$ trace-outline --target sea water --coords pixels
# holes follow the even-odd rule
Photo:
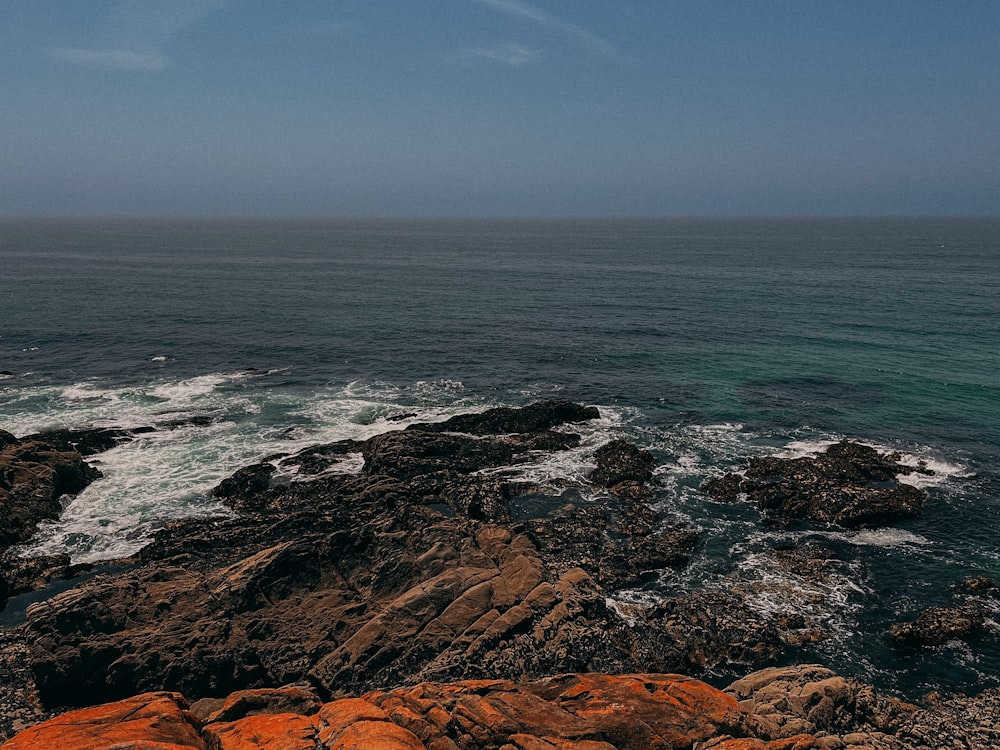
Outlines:
[[[272,454],[343,438],[360,439],[417,421],[548,398],[568,398],[599,406],[602,419],[579,428],[584,440],[576,450],[526,461],[514,475],[552,485],[584,479],[597,445],[620,436],[651,450],[658,460],[656,506],[665,517],[698,527],[702,537],[690,567],[615,597],[623,607],[704,586],[740,586],[762,612],[796,611],[818,621],[831,636],[791,655],[871,680],[889,690],[973,690],[1000,683],[997,635],[908,655],[893,649],[886,627],[928,606],[949,604],[954,585],[972,575],[1000,576],[1000,221],[996,219],[870,219],[368,220],[300,219],[0,219],[0,428],[21,435],[53,428],[160,426],[94,459],[105,476],[67,504],[64,514],[19,549],[24,555],[67,550],[78,563],[130,555],[169,519],[227,513],[208,491],[233,470]],[[765,527],[753,506],[712,503],[697,487],[757,454],[806,455],[845,437],[903,453],[909,463],[925,462],[935,475],[908,477],[931,495],[923,516],[876,531]],[[827,581],[803,582],[774,565],[769,549],[809,540],[821,542],[840,557]],[[359,458],[350,457],[335,470],[359,471]],[[995,632],[1000,610],[987,612]]]

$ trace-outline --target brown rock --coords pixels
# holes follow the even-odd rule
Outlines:
[[[985,617],[983,611],[974,605],[955,607],[933,607],[922,610],[914,621],[895,624],[891,626],[890,633],[898,645],[906,647],[918,647],[939,645],[953,639],[965,640],[985,630]]]
[[[646,662],[650,648],[636,649],[636,635],[606,605],[605,587],[633,582],[649,571],[683,564],[696,537],[690,529],[664,527],[634,493],[635,479],[617,485],[629,489],[606,504],[575,502],[570,510],[520,524],[511,523],[508,502],[522,489],[476,471],[503,464],[540,445],[551,451],[576,443],[577,437],[548,430],[561,420],[596,416],[558,402],[430,428],[384,433],[361,443],[308,450],[309,463],[360,450],[366,461],[361,475],[319,473],[308,481],[269,486],[267,467],[237,474],[223,492],[240,517],[170,523],[137,557],[138,566],[114,576],[100,576],[28,610],[33,671],[43,700],[50,705],[116,699],[147,690],[171,689],[197,700],[309,680],[328,698],[420,681],[492,676],[524,680],[564,671],[631,671],[650,662],[669,669],[679,665],[671,658]],[[485,424],[539,428],[534,432],[486,435]],[[642,451],[620,444],[614,452],[642,458]]]
[[[0,551],[12,545],[25,540],[33,534],[39,521],[57,518],[61,511],[60,497],[67,494],[76,494],[99,476],[100,472],[83,461],[82,456],[75,450],[58,448],[38,440],[19,440],[9,433],[0,431],[0,523]]]

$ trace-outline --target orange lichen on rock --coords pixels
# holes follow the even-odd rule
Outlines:
[[[296,687],[241,692],[226,699],[207,699],[189,711],[181,695],[170,693],[151,693],[100,707],[71,712],[24,732],[2,746],[2,750],[52,747],[68,750],[474,750],[491,747],[506,750],[666,750],[696,747],[717,750],[803,750],[827,747],[809,734],[786,738],[747,739],[745,710],[734,698],[699,681],[678,675],[640,674],[613,676],[602,674],[568,674],[523,684],[500,680],[428,683],[328,702],[320,707],[310,690]]]
[[[209,725],[203,731],[209,750],[316,750],[316,729],[311,719],[296,714],[267,714],[250,716],[233,722],[222,722]]]
[[[23,731],[2,745],[3,750],[38,750],[42,748],[57,748],[61,750],[110,750],[114,748],[144,750],[208,750],[186,709],[188,703],[177,693],[160,692],[142,694],[122,701],[69,712],[44,723]]]

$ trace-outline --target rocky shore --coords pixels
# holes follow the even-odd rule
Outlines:
[[[620,439],[598,448],[588,480],[556,490],[511,479],[510,468],[535,456],[578,447],[573,425],[599,417],[597,409],[559,401],[468,415],[279,456],[238,471],[214,490],[232,516],[170,523],[134,558],[29,607],[25,624],[6,630],[0,647],[7,735],[7,747],[306,748],[492,748],[604,750],[611,748],[809,748],[996,747],[996,691],[916,706],[877,695],[873,689],[817,666],[775,667],[795,644],[823,636],[818,625],[793,613],[759,614],[746,606],[754,592],[722,587],[684,593],[644,608],[619,605],[614,593],[687,563],[700,544],[696,530],[658,516],[651,508],[654,456]],[[755,459],[746,471],[707,483],[705,492],[725,502],[753,501],[773,521],[875,526],[920,512],[927,496],[895,478],[913,469],[866,446],[845,442],[812,459]],[[98,475],[82,459],[130,436],[64,434],[20,440],[0,433],[0,504],[11,505],[9,539],[23,539],[33,523],[20,509],[38,506],[40,519]],[[956,593],[956,615],[929,612],[892,630],[902,648],[934,643],[936,628],[945,639],[970,637],[984,628],[977,601],[996,592],[987,580]],[[68,560],[16,561],[8,554],[0,565],[3,593],[41,588],[52,578],[78,575]],[[775,560],[804,576],[822,576],[827,560],[821,549],[775,550]],[[695,679],[710,672],[741,677],[721,691]],[[86,707],[26,728],[70,707]]]

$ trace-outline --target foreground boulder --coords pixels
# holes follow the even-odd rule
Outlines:
[[[598,674],[571,674],[523,684],[499,680],[430,683],[336,700],[298,712],[291,711],[272,690],[273,707],[261,701],[257,711],[240,715],[198,717],[180,694],[148,693],[116,703],[69,713],[21,733],[2,746],[6,750],[59,746],[63,750],[109,750],[121,747],[147,747],[162,750],[234,750],[238,748],[282,748],[288,750],[379,748],[386,750],[470,750],[489,747],[510,750],[647,750],[651,748],[688,748],[713,738],[743,735],[744,718],[733,698],[698,681],[676,675],[639,674],[616,677]]]
[[[758,457],[750,459],[743,474],[730,473],[705,483],[703,490],[716,499],[733,502],[743,493],[773,520],[785,521],[799,519],[827,525],[834,524],[849,527],[878,527],[920,514],[927,494],[916,487],[898,481],[899,476],[914,473],[933,473],[925,468],[917,468],[900,463],[901,455],[897,453],[884,454],[869,446],[845,440],[833,445],[818,455],[798,458]]]
[[[870,686],[846,679],[816,664],[762,670],[740,679],[722,691],[696,680],[673,674],[566,674],[529,682],[490,680],[426,683],[320,702],[309,689],[298,686],[237,693],[224,700],[189,703],[178,693],[146,693],[119,702],[67,713],[24,731],[2,745],[3,749],[119,750],[142,748],[161,750],[341,750],[364,748],[383,750],[789,750],[938,750],[943,747],[994,748],[1000,743],[1000,729],[995,722],[1000,690],[989,691],[975,698],[936,699],[922,708],[878,695]]]

